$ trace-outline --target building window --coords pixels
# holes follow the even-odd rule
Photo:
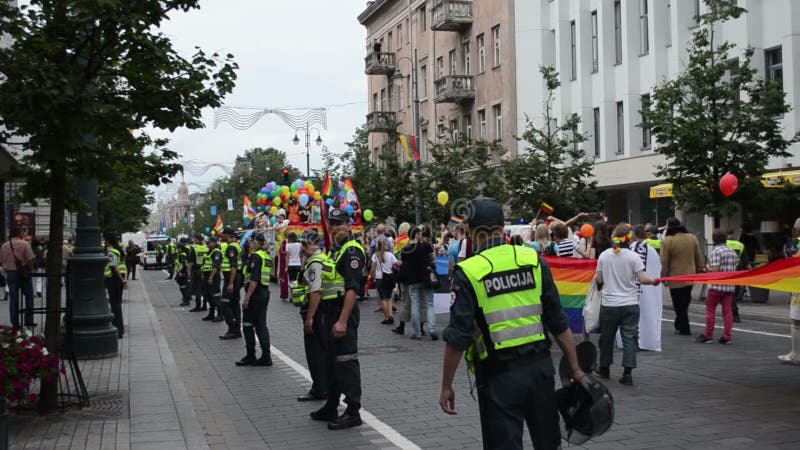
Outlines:
[[[494,138],[499,141],[502,137],[502,104],[492,105],[492,110],[494,122],[494,130],[495,128]]]
[[[386,47],[385,51],[388,52],[393,52],[394,38],[393,32],[389,31],[391,32],[388,32],[386,43]]]
[[[472,123],[472,119],[471,115],[464,115],[463,120],[464,125],[465,135],[468,141],[471,141],[473,137]]]
[[[423,32],[427,30],[427,11],[425,6],[423,6],[418,9],[419,14],[418,21],[419,19],[420,28]]]
[[[411,28],[410,24],[409,19],[406,19],[405,22],[406,40],[406,44],[410,44],[411,34]]]
[[[462,48],[464,60],[464,75],[471,75],[471,49],[470,42],[463,42]]]
[[[478,111],[479,133],[479,140],[486,140],[487,136],[486,111],[482,109]]]
[[[380,111],[388,111],[389,109],[387,108],[386,91],[385,89],[381,89],[380,92],[380,102],[381,108],[380,106]]]
[[[479,59],[478,64],[479,64],[478,69],[478,73],[483,73],[485,70],[485,39],[483,34],[477,36],[478,55]]]
[[[594,152],[594,156],[599,158],[600,156],[601,135],[600,120],[600,108],[593,108],[593,132]]]
[[[614,0],[614,25],[615,47],[615,64],[621,64],[623,60],[622,47],[622,19],[621,4],[620,0]]]
[[[592,60],[592,73],[598,72],[599,68],[599,41],[598,18],[597,11],[595,10],[591,12],[591,24],[592,30],[591,30]]]
[[[766,50],[764,51],[766,68],[765,74],[767,82],[777,82],[782,85],[783,80],[782,57],[782,47],[779,46],[774,48]]]
[[[574,20],[570,22],[570,38],[571,60],[571,80],[576,80],[577,76],[577,62],[576,39],[576,24]]]
[[[426,161],[429,159],[428,154],[428,129],[422,129],[421,131],[420,142],[418,143],[421,160]]]
[[[450,70],[449,74],[452,75],[456,75],[457,73],[457,61],[456,50],[454,49],[449,52],[449,60]]]
[[[450,130],[453,143],[458,143],[460,138],[459,134],[458,121],[457,119],[453,119],[451,120],[450,121]]]
[[[445,74],[444,65],[444,61],[443,57],[439,56],[436,61],[437,69],[437,79],[443,78]]]
[[[494,49],[494,67],[500,66],[501,62],[501,43],[500,26],[498,25],[492,28],[492,33]]]
[[[652,145],[652,136],[650,127],[647,121],[645,116],[641,114],[642,143],[642,149],[650,149]],[[646,111],[650,109],[651,103],[650,97],[649,93],[641,96],[641,111]]]
[[[730,83],[737,75],[740,69],[738,57],[725,62],[727,63],[728,68],[726,81]],[[730,99],[730,103],[736,105],[740,100],[740,92],[738,91],[733,93]]]
[[[402,40],[403,42],[402,35],[402,24],[398,24],[396,30],[396,35],[397,39],[396,46],[398,50],[403,47],[402,46]]]
[[[692,26],[696,26],[699,25],[700,19],[700,6],[701,0],[693,0],[693,9]]]
[[[672,17],[671,0],[666,0],[666,27],[665,46],[669,48],[672,44],[671,40],[672,36],[672,32],[671,25],[672,21],[671,19]]]
[[[380,110],[380,102],[378,97],[378,93],[373,93],[373,106],[372,110],[375,112],[381,111]]]
[[[616,102],[616,114],[617,136],[617,154],[621,154],[624,153],[625,146],[624,137],[624,109],[623,102]]]
[[[639,0],[640,15],[639,16],[640,38],[640,55],[644,55],[649,53],[649,31],[648,8],[648,0]]]
[[[734,6],[734,7],[738,5],[738,4],[737,0],[728,0],[730,5],[730,6]]]
[[[427,80],[428,82],[427,73],[427,68],[425,64],[420,67],[420,82],[418,88],[420,93],[419,95],[421,99],[426,99],[428,95],[427,94]]]

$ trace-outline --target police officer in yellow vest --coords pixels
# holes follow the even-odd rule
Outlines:
[[[504,218],[502,205],[493,199],[480,197],[471,200],[471,216],[466,218],[474,250],[473,256],[456,265],[452,284],[450,325],[444,330],[445,350],[440,406],[445,413],[455,414],[455,398],[452,382],[463,353],[476,377],[484,449],[521,449],[523,425],[526,421],[535,449],[558,449],[561,441],[554,383],[554,367],[550,357],[548,332],[554,335],[568,361],[572,378],[578,382],[584,375],[578,364],[573,336],[548,265],[534,250],[526,247],[507,245],[503,234]]]
[[[646,237],[644,241],[647,245],[653,248],[656,252],[660,254],[660,252],[662,241],[658,237],[658,231],[656,226],[651,223],[647,223],[645,226],[645,231]]]
[[[331,208],[328,214],[331,238],[330,254],[335,266],[335,276],[329,281],[337,286],[343,286],[343,293],[334,299],[331,291],[331,299],[324,300],[325,295],[321,290],[320,313],[311,315],[321,318],[322,322],[319,327],[323,342],[326,362],[323,366],[329,381],[327,402],[322,408],[311,413],[312,420],[328,421],[328,429],[335,430],[353,427],[363,424],[360,415],[362,389],[358,353],[358,327],[360,318],[357,300],[361,288],[362,274],[366,261],[366,254],[363,248],[354,238],[349,228],[349,216],[338,208]],[[338,415],[339,394],[344,394],[347,407],[343,414]]]
[[[204,297],[206,297],[209,308],[208,313],[202,320],[206,321],[219,322],[224,320],[219,311],[221,303],[221,294],[220,285],[222,265],[224,259],[223,254],[219,247],[219,242],[216,237],[210,236],[207,241],[209,252],[202,267],[205,291]]]
[[[224,258],[222,262],[222,269],[223,279],[220,311],[226,322],[228,329],[226,333],[218,338],[225,340],[241,338],[241,309],[240,305],[241,275],[239,269],[241,249],[239,245],[235,240],[235,233],[232,227],[226,227],[222,230],[221,237],[222,241],[221,248]]]
[[[305,259],[303,271],[298,280],[297,286],[292,289],[292,302],[300,305],[300,314],[304,330],[304,345],[307,362],[312,381],[312,385],[308,393],[297,398],[301,402],[327,400],[328,396],[329,379],[323,367],[326,363],[321,326],[325,322],[321,315],[320,302],[337,301],[344,291],[344,283],[337,280],[334,261],[322,252],[322,240],[318,233],[311,231],[302,234],[301,241],[303,255]]]
[[[123,291],[127,283],[125,279],[126,269],[124,261],[124,253],[119,243],[119,237],[113,233],[108,233],[105,238],[106,249],[109,260],[104,270],[105,282],[111,311],[114,317],[112,324],[118,329],[118,337],[122,338],[124,331],[124,324],[122,312],[122,303]]]
[[[191,291],[195,298],[195,307],[189,311],[196,312],[207,310],[203,304],[202,306],[203,288],[202,272],[201,268],[208,250],[207,246],[205,245],[203,235],[199,233],[195,233],[194,238],[194,244],[190,245],[188,250],[187,259],[188,272],[190,287]]]
[[[174,279],[178,285],[182,300],[179,306],[187,306],[190,304],[191,296],[191,291],[188,279],[188,271],[187,260],[188,246],[191,242],[186,238],[182,238],[177,245],[174,266]]]
[[[250,250],[248,270],[250,274],[242,307],[243,311],[242,325],[246,348],[246,354],[241,360],[236,362],[236,366],[272,366],[273,364],[270,353],[270,338],[267,323],[267,312],[270,295],[269,287],[271,279],[271,273],[272,261],[267,248],[267,240],[262,232],[254,232],[250,238],[249,245]],[[255,358],[255,337],[257,333],[262,352],[260,359]]]

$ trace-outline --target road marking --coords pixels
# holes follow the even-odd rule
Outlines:
[[[775,337],[791,338],[791,335],[786,335],[774,333],[759,331],[743,329],[734,327],[732,330],[737,332],[741,332]],[[690,322],[691,325],[700,326],[704,328],[706,324],[702,323]],[[664,322],[674,322],[674,319],[660,319]],[[724,329],[724,326],[715,326],[714,329]]]
[[[360,413],[364,422],[399,448],[411,450],[421,450],[421,448],[403,436],[390,426],[380,420],[365,409],[361,409]],[[312,382],[310,372],[303,366],[295,361],[275,347],[271,346],[271,353],[304,378],[307,382]]]

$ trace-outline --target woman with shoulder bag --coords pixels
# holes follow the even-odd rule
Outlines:
[[[389,325],[394,324],[392,295],[396,282],[396,276],[393,271],[393,267],[397,260],[394,254],[388,250],[386,241],[378,239],[376,243],[376,250],[371,259],[371,276],[375,280],[379,298],[384,315],[384,319],[380,324]]]

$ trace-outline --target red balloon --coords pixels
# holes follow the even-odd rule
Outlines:
[[[735,175],[728,172],[720,179],[720,189],[723,194],[727,197],[729,197],[735,193],[738,188],[739,184],[739,180]]]

